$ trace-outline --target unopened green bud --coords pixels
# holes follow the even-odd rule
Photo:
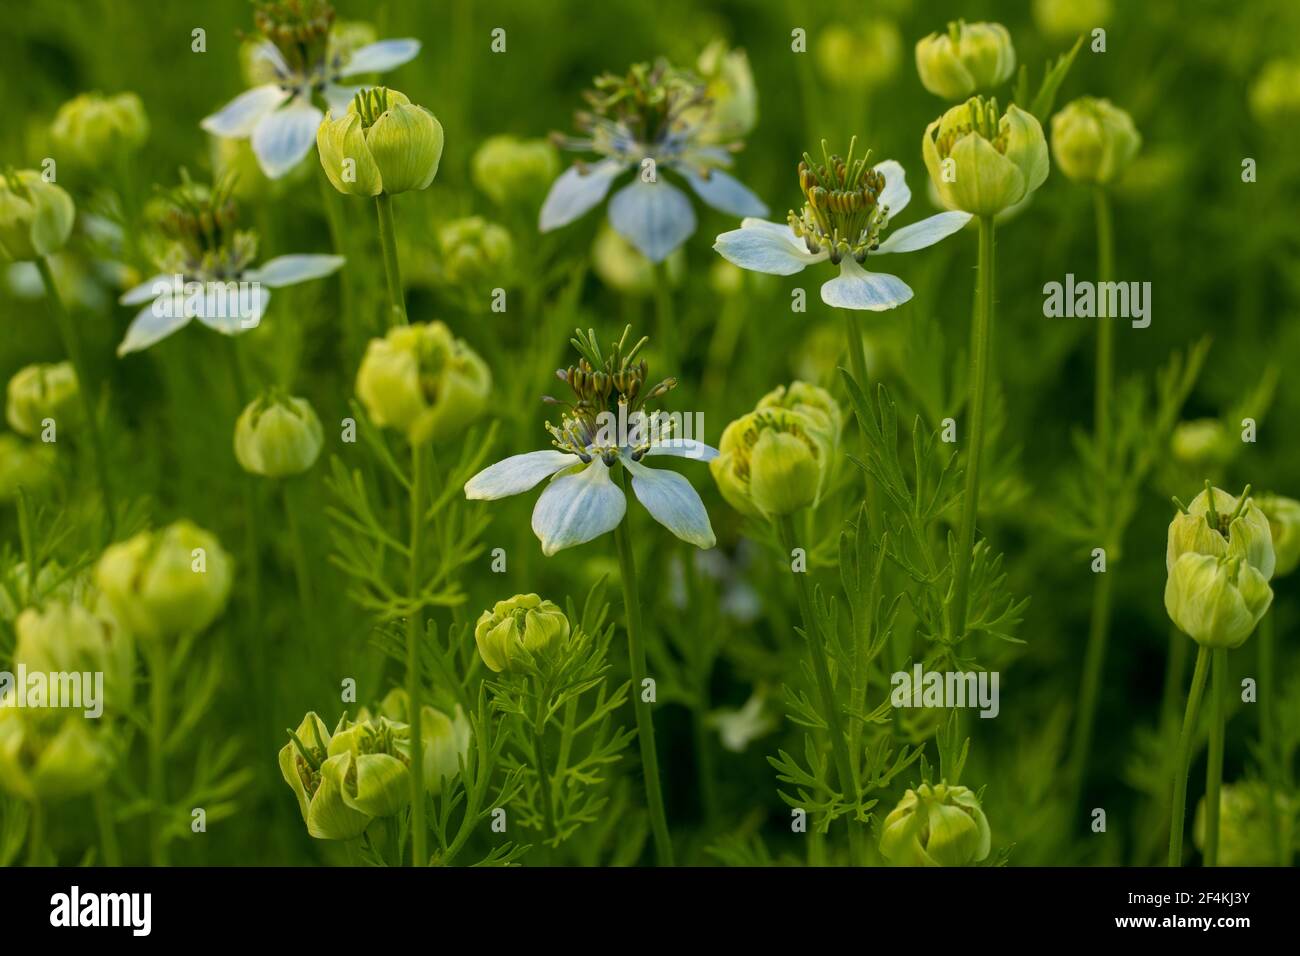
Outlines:
[[[1058,167],[1068,178],[1077,182],[1107,184],[1114,182],[1127,167],[1139,150],[1142,140],[1129,114],[1105,99],[1081,96],[1067,105],[1052,118],[1052,151]]]
[[[522,140],[506,134],[487,138],[474,154],[471,163],[471,173],[474,184],[497,205],[505,206],[514,203],[529,205],[540,201],[560,171],[560,158],[555,146],[546,139]]]
[[[326,115],[317,132],[317,143],[323,169],[334,187],[345,194],[371,196],[426,189],[436,177],[444,145],[444,133],[439,121],[424,107],[413,104],[400,92],[380,87],[360,91],[342,116]]]
[[[1277,865],[1279,847],[1289,856],[1293,841],[1296,810],[1294,799],[1280,789],[1275,790],[1262,781],[1252,780],[1224,785],[1220,788],[1219,840],[1217,865],[1228,867],[1258,867]],[[1205,845],[1206,817],[1206,801],[1203,796],[1198,806],[1193,831],[1196,845],[1203,850]],[[1273,830],[1272,819],[1277,821],[1277,831]],[[1270,814],[1270,801],[1274,805]]]
[[[84,93],[63,104],[58,111],[50,130],[51,141],[58,154],[70,156],[78,166],[100,165],[109,159],[136,151],[143,145],[149,135],[149,123],[139,96],[133,93],[123,93],[106,97],[98,93]]]
[[[1175,459],[1182,464],[1194,467],[1223,465],[1233,457],[1234,449],[1232,439],[1224,423],[1220,419],[1204,418],[1179,423],[1175,428],[1171,437],[1171,450]]]
[[[102,785],[117,761],[118,746],[104,722],[86,717],[80,712],[45,708],[19,707],[12,689],[0,701],[0,787],[28,801],[45,801],[71,798],[91,791]]]
[[[508,285],[513,267],[514,243],[509,231],[503,227],[477,216],[448,221],[438,229],[438,241],[444,280],[449,284],[458,286],[479,287],[489,284],[493,287]]]
[[[966,866],[986,859],[991,849],[991,830],[975,793],[965,786],[936,785],[922,784],[915,789],[909,789],[894,810],[886,817],[882,829],[880,851],[892,864],[906,866]]]
[[[982,91],[988,91],[1009,79],[1015,69],[1016,57],[1010,34],[1003,25],[995,23],[967,23],[959,21],[949,24],[948,32],[931,34],[918,42],[916,48],[916,64],[922,83],[931,93],[949,100],[960,100]]]
[[[833,446],[823,418],[812,419],[787,407],[759,408],[729,424],[722,434],[718,457],[710,462],[710,469],[724,498],[741,513],[753,517],[772,517],[786,515],[815,503],[825,485],[832,458]]]
[[[494,672],[511,671],[523,651],[536,655],[562,645],[570,635],[570,623],[562,610],[555,604],[530,593],[497,602],[490,611],[484,611],[476,623],[475,638],[479,651],[487,667]]]
[[[42,609],[29,607],[20,614],[15,623],[17,638],[14,650],[14,662],[23,664],[29,673],[104,674],[105,696],[113,701],[116,709],[125,710],[133,674],[134,651],[130,640],[106,617],[94,613],[81,604],[65,598],[49,601]]]
[[[223,610],[230,593],[232,578],[231,560],[212,534],[183,519],[160,531],[147,531],[107,548],[96,566],[95,580],[117,619],[134,635],[151,641],[203,631]]]
[[[1300,501],[1275,494],[1267,494],[1255,499],[1255,503],[1268,520],[1275,556],[1274,577],[1284,576],[1292,572],[1300,563]]]
[[[67,241],[75,221],[75,206],[70,196],[60,187],[44,180],[39,173],[28,169],[0,176],[0,261],[26,261],[48,256],[62,249]]]
[[[805,416],[822,430],[833,446],[837,441],[843,425],[842,411],[839,404],[828,390],[815,385],[796,380],[788,386],[779,386],[767,394],[758,402],[756,409],[779,408],[789,409]]]
[[[1221,558],[1240,558],[1268,581],[1274,572],[1276,558],[1268,519],[1246,492],[1239,498],[1217,488],[1207,489],[1196,496],[1186,510],[1176,513],[1168,529],[1166,561],[1167,570],[1171,571],[1181,554],[1192,553]]]
[[[279,764],[283,777],[294,792],[310,835],[318,839],[345,840],[360,836],[376,815],[371,810],[371,799],[366,800],[367,808],[356,806],[356,796],[363,791],[369,799],[378,791],[392,790],[382,782],[401,775],[401,771],[386,761],[359,763],[351,747],[358,742],[356,733],[336,750],[333,746],[333,737],[322,720],[313,712],[309,712],[291,735],[291,740],[279,751]],[[400,794],[392,793],[392,802],[400,806]],[[343,719],[338,729],[345,732],[348,724]],[[383,754],[395,760],[401,765],[401,758]],[[364,783],[361,778],[363,768],[366,776]]]
[[[323,429],[316,414],[307,400],[286,395],[276,390],[269,390],[246,407],[237,422],[234,437],[235,455],[241,466],[250,473],[275,478],[300,474],[311,468],[319,456],[323,443]]]
[[[821,73],[832,86],[848,90],[866,90],[876,88],[895,74],[901,62],[903,50],[901,35],[895,23],[887,19],[873,18],[850,27],[840,24],[831,24],[819,31],[815,49],[816,62]]]
[[[484,412],[491,389],[491,374],[485,362],[462,340],[455,338],[444,322],[395,327],[383,338],[370,341],[358,373],[355,391],[375,424],[404,431],[413,444],[446,440],[460,433]]]
[[[928,126],[923,137],[923,156],[932,182],[945,206],[984,217],[996,215],[1027,198],[1046,180],[1050,166],[1046,140],[1037,118],[1012,104],[1000,115],[996,102],[975,98],[954,107]]]
[[[29,438],[37,438],[44,429],[43,421],[53,420],[57,426],[75,425],[80,416],[78,379],[70,362],[61,362],[52,364],[37,364],[24,367],[11,378],[7,386],[6,419],[14,431]]]
[[[1273,595],[1265,577],[1240,557],[1227,558],[1187,552],[1176,560],[1169,572],[1165,593],[1165,608],[1176,626],[1199,644],[1213,648],[1237,648],[1247,639],[1271,604]]]

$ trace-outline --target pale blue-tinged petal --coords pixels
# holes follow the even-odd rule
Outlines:
[[[683,192],[662,179],[652,183],[643,182],[639,177],[611,197],[608,212],[609,220],[614,229],[652,262],[662,262],[696,230],[696,217],[690,201]]]
[[[202,129],[217,136],[231,138],[245,138],[251,135],[260,121],[291,95],[276,84],[266,84],[246,91],[238,96],[217,112],[203,119],[200,123]]]
[[[228,283],[210,282],[205,284],[201,310],[196,317],[206,326],[223,334],[234,335],[256,328],[260,322],[270,298],[270,291],[265,286],[242,283]]]
[[[746,217],[740,229],[725,232],[716,238],[713,248],[726,260],[744,269],[775,275],[793,275],[809,265],[826,259],[829,254],[824,251],[815,254],[809,253],[805,245],[787,225]]]
[[[885,177],[885,186],[877,200],[880,205],[889,207],[889,218],[891,219],[904,209],[910,201],[911,193],[906,183],[904,168],[896,160],[886,160],[874,166],[874,170]]]
[[[825,283],[821,288],[821,298],[827,304],[833,307],[859,310],[882,311],[893,308],[911,299],[913,295],[911,288],[896,276],[865,271],[852,257],[845,257],[841,263],[841,272],[839,276]]]
[[[386,72],[409,61],[419,54],[421,46],[419,39],[404,38],[379,41],[359,48],[351,56],[338,73],[338,77],[347,77],[365,73]]]
[[[119,304],[132,306],[154,301],[163,291],[161,286],[165,284],[170,290],[172,283],[172,275],[160,274],[151,277],[138,285],[124,292],[118,300]]]
[[[265,175],[272,180],[288,173],[306,156],[315,143],[317,130],[324,114],[304,98],[296,98],[288,104],[263,117],[252,132],[251,145]]]
[[[707,176],[685,169],[680,171],[703,201],[719,211],[732,215],[746,217],[762,217],[769,213],[768,207],[751,191],[737,179],[718,169],[712,169]]]
[[[870,255],[910,252],[930,246],[963,228],[972,218],[970,213],[958,211],[950,211],[937,214],[900,228],[889,235]]]
[[[580,461],[577,455],[561,452],[557,450],[544,450],[511,456],[484,469],[467,481],[464,487],[466,498],[476,500],[494,500],[522,493],[531,489],[543,479]]]
[[[649,456],[672,456],[704,461],[709,461],[719,456],[718,450],[708,445],[693,439],[667,439],[660,443],[652,445],[644,455]]]
[[[688,480],[678,473],[664,469],[653,469],[624,457],[623,461],[632,476],[632,488],[637,498],[657,521],[679,538],[702,549],[711,548],[717,543],[707,512],[697,492]]]
[[[367,87],[362,85],[352,86],[329,83],[325,85],[322,94],[327,104],[330,113],[336,117],[340,117],[347,112],[348,107],[357,93]]]
[[[614,179],[627,168],[625,163],[612,159],[605,159],[593,164],[581,166],[575,165],[566,170],[553,183],[539,213],[539,231],[546,232],[562,227],[576,220],[600,203],[607,194]]]
[[[342,256],[318,254],[292,254],[273,258],[259,267],[247,271],[242,277],[245,281],[262,283],[272,288],[277,288],[327,276],[341,268],[346,260]]]
[[[136,314],[116,352],[119,357],[145,349],[185,326],[190,320],[181,309],[167,309],[168,300],[163,298],[147,305]]]
[[[623,493],[611,480],[606,466],[599,457],[579,471],[563,475],[553,480],[538,499],[532,517],[532,529],[541,542],[543,553],[549,557],[562,549],[585,543],[614,529],[625,515],[626,503]]]

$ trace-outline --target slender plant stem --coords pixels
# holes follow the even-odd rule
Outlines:
[[[346,257],[346,231],[339,194],[330,183],[322,168],[317,170],[322,202],[330,235],[332,249],[336,255]],[[345,333],[345,344],[349,350],[359,346],[363,332],[356,327],[355,298],[351,272],[346,265],[339,271],[340,307]],[[350,365],[352,356],[347,354]]]
[[[860,798],[852,761],[848,747],[848,740],[834,692],[824,640],[815,619],[810,589],[804,573],[795,573],[796,587],[805,636],[809,647],[823,712],[825,717],[840,789],[844,799],[856,807]],[[777,517],[775,523],[784,553],[788,557],[795,547],[793,519],[788,515]],[[849,820],[850,852],[854,865],[862,865],[862,831],[856,820]]]
[[[379,234],[383,257],[390,307],[390,326],[408,324],[401,279],[392,206],[392,197],[382,192],[375,199],[377,209]]]
[[[425,444],[412,444],[409,545],[410,551],[409,582],[410,607],[407,619],[406,677],[411,754],[412,848],[413,866],[426,866],[428,861],[423,765],[422,720],[422,683],[420,669],[420,644],[423,628],[423,618],[421,597],[423,585],[420,558],[423,545],[425,466],[427,451]]]
[[[103,500],[105,516],[106,540],[112,540],[116,530],[116,505],[108,470],[106,449],[93,395],[93,390],[81,349],[80,339],[75,325],[61,300],[48,260],[39,256],[35,261],[46,291],[46,295],[65,349],[77,375],[78,389],[95,471]]]
[[[545,834],[546,838],[554,838],[557,832],[553,802],[554,793],[548,766],[545,743],[545,722],[539,719],[535,722],[533,730],[534,744],[539,780],[539,793],[543,808]],[[544,700],[541,706],[545,706]]]
[[[1096,574],[1082,681],[1080,687],[1074,728],[1068,781],[1071,797],[1069,803],[1072,812],[1077,809],[1086,775],[1104,662],[1111,605],[1112,584],[1109,570]]]
[[[45,838],[45,818],[44,809],[39,799],[34,799],[30,805],[29,825],[27,838],[28,842],[26,861],[27,867],[33,867],[39,865],[41,852]]]
[[[1289,865],[1289,850],[1283,846],[1277,799],[1280,788],[1279,770],[1280,758],[1277,748],[1274,699],[1275,695],[1274,673],[1275,667],[1276,630],[1274,614],[1271,610],[1264,615],[1259,627],[1258,648],[1258,666],[1259,734],[1264,766],[1267,795],[1267,809],[1266,813],[1271,845],[1277,852],[1277,864],[1283,866]]]
[[[120,849],[113,817],[108,798],[102,789],[96,789],[92,799],[99,834],[104,866],[117,867],[121,865]]]
[[[167,804],[167,793],[165,771],[165,749],[170,707],[170,666],[165,638],[155,638],[151,645],[149,657],[151,673],[149,743],[149,790],[151,803],[150,824],[150,858],[152,866],[168,866],[167,839],[164,830],[165,811]]]
[[[1169,650],[1165,681],[1162,696],[1161,719],[1162,725],[1173,723],[1176,727],[1180,689],[1185,679],[1190,643],[1176,627],[1171,626],[1169,633]]]
[[[671,369],[678,368],[679,339],[672,298],[672,286],[666,262],[658,262],[653,265],[653,288],[656,328],[656,340],[663,355],[665,367]]]
[[[1201,644],[1198,650],[1191,686],[1188,697],[1175,761],[1171,813],[1168,865],[1172,867],[1181,867],[1186,804],[1186,795],[1192,748],[1200,704],[1204,691],[1210,663],[1211,650]]]
[[[1211,718],[1207,767],[1206,806],[1206,829],[1204,845],[1204,866],[1216,866],[1218,859],[1220,809],[1220,793],[1222,780],[1226,715],[1227,673],[1227,648],[1215,648],[1212,659]]]
[[[1094,399],[1094,424],[1098,456],[1103,470],[1109,465],[1111,453],[1111,407],[1113,392],[1114,364],[1114,324],[1117,318],[1106,315],[1103,303],[1099,317],[1097,340]],[[1098,254],[1098,282],[1108,282],[1112,280],[1114,251],[1113,234],[1113,218],[1108,194],[1099,185],[1094,192]]]
[[[312,584],[308,554],[305,543],[298,499],[300,489],[291,487],[290,480],[281,482],[288,527],[290,533],[296,577],[302,613],[305,619],[309,619],[313,616],[314,602],[314,590]]]
[[[972,565],[978,507],[979,487],[994,308],[995,262],[994,257],[994,223],[992,217],[979,218],[979,229],[976,306],[972,323],[970,380],[967,412],[970,424],[962,510],[958,538],[958,562],[954,574],[951,638],[960,641],[965,634],[969,580]]]
[[[662,866],[674,866],[674,853],[667,825],[655,741],[653,719],[650,704],[644,699],[642,683],[648,671],[642,631],[642,617],[635,558],[625,518],[614,530],[624,594],[630,668],[632,675],[632,693],[648,810],[655,844],[657,862]],[[628,483],[625,469],[620,469],[620,484],[626,496]]]

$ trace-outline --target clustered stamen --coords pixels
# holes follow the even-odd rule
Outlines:
[[[257,30],[279,50],[285,61],[296,74],[303,77],[318,69],[327,60],[330,34],[335,20],[335,12],[331,4],[323,0],[261,0],[254,11],[254,22]]]
[[[936,150],[941,158],[947,158],[958,141],[971,132],[975,132],[990,143],[998,153],[1005,155],[1008,145],[1009,133],[1002,125],[1001,116],[996,99],[987,99],[977,96],[972,98],[966,103],[968,117],[966,122],[948,128],[939,133],[935,141]]]
[[[800,186],[806,201],[800,212],[789,211],[787,221],[796,236],[802,238],[810,254],[828,250],[832,262],[838,265],[844,257],[850,256],[860,263],[879,246],[880,234],[889,219],[889,207],[879,202],[885,186],[884,176],[869,165],[870,151],[854,160],[855,137],[851,142],[848,158],[828,154],[825,140],[822,144],[823,162],[818,165],[806,152],[798,168]]]
[[[165,271],[174,271],[197,280],[220,280],[236,278],[256,259],[258,244],[256,232],[238,229],[239,211],[232,195],[235,178],[227,177],[209,189],[187,179],[167,194],[158,221],[159,231],[175,243],[164,264]]]

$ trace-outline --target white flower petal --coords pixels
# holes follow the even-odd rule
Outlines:
[[[679,538],[702,549],[714,548],[716,541],[707,512],[697,492],[688,480],[680,474],[664,469],[652,469],[625,457],[622,461],[632,475],[632,487],[636,496],[657,521]]]
[[[680,171],[703,201],[713,208],[730,215],[761,217],[769,213],[768,207],[751,191],[737,179],[718,169],[712,169],[707,177],[686,169]]]
[[[606,159],[586,166],[572,166],[559,176],[552,185],[539,213],[539,231],[546,232],[562,227],[576,220],[600,203],[608,192],[613,180],[626,169],[626,164],[612,159]]]
[[[170,289],[172,282],[172,275],[160,274],[151,277],[138,285],[124,292],[118,299],[119,304],[132,306],[154,301],[160,294],[159,284],[164,284]]]
[[[273,258],[259,267],[249,270],[244,274],[243,279],[250,282],[259,282],[272,288],[277,288],[327,276],[341,268],[346,260],[342,256],[317,254],[293,254]]]
[[[614,229],[652,262],[661,262],[690,237],[696,227],[696,217],[690,201],[683,192],[661,178],[655,183],[642,182],[639,177],[611,197],[608,212],[609,220]]]
[[[163,301],[159,300],[146,306],[137,313],[117,351],[119,357],[145,349],[185,326],[190,320],[183,312],[168,314]]]
[[[893,308],[911,299],[913,295],[911,288],[896,276],[865,271],[852,257],[846,257],[841,264],[841,274],[821,286],[821,298],[825,303],[834,307],[858,310],[881,311]]]
[[[530,490],[543,479],[579,461],[578,456],[556,450],[544,450],[511,456],[486,468],[475,475],[464,485],[465,497],[474,500],[493,500],[511,496]]]
[[[203,119],[200,123],[201,128],[214,135],[230,138],[247,138],[263,118],[287,99],[291,95],[276,84],[266,84],[246,91],[228,103],[219,111]]]
[[[579,472],[560,476],[551,482],[537,501],[532,517],[532,529],[541,542],[543,553],[549,557],[562,549],[582,544],[614,529],[622,519],[626,510],[626,501],[622,492],[610,479],[607,467],[600,458],[596,458]]]
[[[717,237],[713,247],[723,258],[744,269],[775,275],[793,275],[810,264],[818,262],[828,257],[828,252],[812,254],[787,225],[746,217],[740,229],[725,232]]]
[[[672,456],[705,461],[709,461],[719,456],[719,452],[714,448],[696,440],[695,439],[669,439],[651,446],[646,452],[645,456]]]
[[[266,177],[276,179],[288,173],[305,157],[315,143],[316,133],[323,117],[322,112],[305,99],[297,98],[285,106],[263,117],[252,132],[251,144]]]
[[[260,322],[270,298],[270,291],[266,287],[235,283],[224,284],[213,282],[206,284],[200,312],[196,317],[206,326],[223,334],[234,335],[256,328]]]
[[[357,93],[367,87],[360,85],[354,86],[331,84],[325,84],[322,94],[327,104],[329,111],[336,117],[346,113],[349,105]]]
[[[878,200],[880,204],[889,208],[889,219],[891,219],[904,209],[910,201],[911,193],[905,179],[905,170],[896,160],[886,160],[874,166],[874,170],[882,174],[885,179],[885,186]]]
[[[404,38],[379,41],[362,47],[355,51],[339,72],[339,77],[347,77],[363,73],[384,72],[406,63],[418,55],[421,45],[418,39]]]
[[[271,41],[265,41],[257,44],[252,53],[251,57],[252,61],[266,63],[275,75],[281,77],[288,77],[292,71],[279,49]]]
[[[894,231],[871,253],[872,255],[910,252],[930,246],[963,228],[973,218],[969,212],[950,211],[937,214]]]

